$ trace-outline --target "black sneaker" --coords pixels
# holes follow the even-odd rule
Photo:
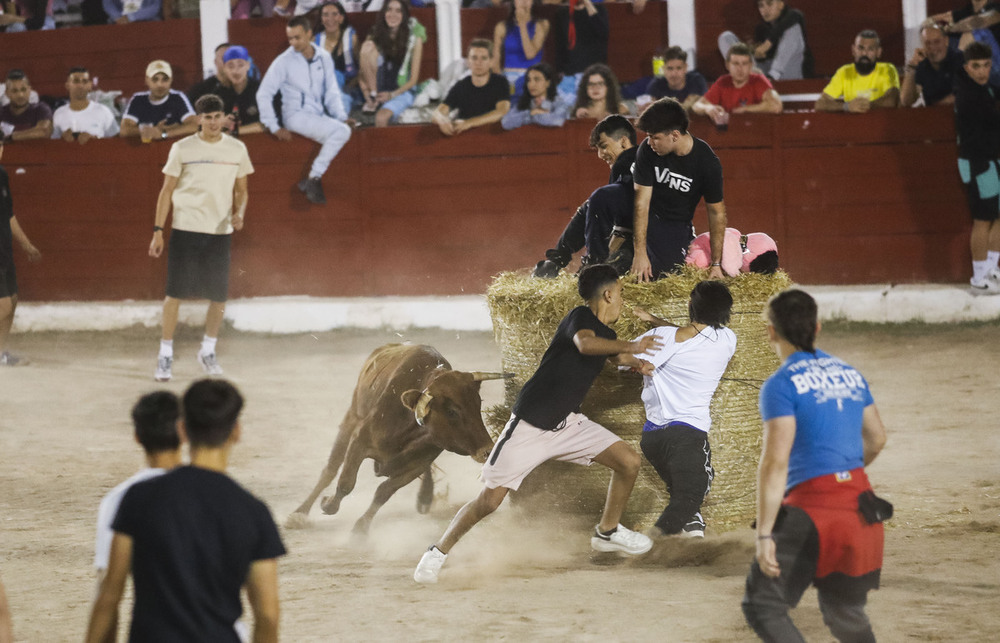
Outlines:
[[[704,538],[705,522],[699,511],[682,529],[680,535],[684,537],[695,538]]]
[[[304,193],[306,197],[311,203],[318,204],[325,204],[326,201],[321,182],[321,178],[316,177],[301,180],[298,184],[298,189]]]

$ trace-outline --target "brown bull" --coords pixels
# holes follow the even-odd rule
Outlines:
[[[322,491],[330,485],[343,465],[334,495],[323,499],[321,506],[325,514],[336,514],[343,498],[353,490],[361,462],[368,457],[374,460],[376,476],[389,478],[377,487],[372,504],[354,526],[356,532],[366,533],[376,512],[398,490],[418,477],[422,477],[417,503],[418,512],[427,513],[433,498],[432,463],[444,449],[484,462],[492,447],[492,441],[484,426],[481,414],[480,384],[482,380],[503,378],[505,374],[454,371],[437,350],[430,346],[391,344],[376,349],[365,362],[355,389],[351,406],[344,418],[327,463],[315,488],[290,518],[289,526],[300,523]]]

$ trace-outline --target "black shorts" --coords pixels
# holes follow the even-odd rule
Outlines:
[[[16,295],[18,292],[15,267],[13,261],[0,263],[0,298],[6,298]]]
[[[166,289],[166,296],[181,299],[208,299],[214,302],[225,302],[228,297],[231,235],[220,235],[200,233],[181,230],[171,230],[168,254],[168,271]]]
[[[1000,175],[995,161],[978,161],[959,158],[958,165],[961,178],[965,188],[971,215],[973,220],[990,221],[996,221],[1000,212]]]

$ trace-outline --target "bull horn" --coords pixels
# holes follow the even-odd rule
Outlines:
[[[433,398],[425,389],[421,394],[414,408],[414,413],[416,421],[419,426],[423,426],[424,422],[429,410],[429,404]]]
[[[500,379],[509,379],[514,377],[514,373],[502,372],[480,372],[472,372],[473,381],[480,381]]]

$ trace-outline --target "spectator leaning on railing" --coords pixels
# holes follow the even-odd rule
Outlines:
[[[15,69],[8,72],[5,84],[5,92],[10,102],[0,108],[0,128],[2,128],[2,137],[14,141],[50,138],[52,131],[52,111],[44,102],[30,103],[31,85],[27,76],[21,69]]]
[[[728,51],[726,64],[729,74],[721,76],[691,108],[694,113],[707,116],[719,127],[726,127],[730,114],[761,112],[766,113],[780,113],[782,109],[782,101],[768,79],[762,74],[752,72],[752,54],[749,46],[743,43],[736,43]]]
[[[816,111],[863,113],[873,108],[893,108],[898,106],[900,97],[900,83],[897,69],[892,63],[878,62],[882,52],[879,36],[874,30],[864,30],[856,36],[852,49],[854,63],[840,67],[815,103]]]
[[[72,67],[70,71],[65,85],[70,99],[69,103],[58,108],[53,115],[53,138],[61,138],[68,142],[86,143],[92,138],[107,138],[116,136],[119,132],[119,125],[112,111],[106,106],[89,99],[92,83],[88,69],[81,67]]]
[[[920,29],[922,47],[917,47],[907,64],[901,85],[900,99],[903,106],[912,106],[921,97],[925,106],[953,104],[954,100],[954,87],[955,77],[964,62],[961,52],[950,49],[948,39],[942,30],[936,23],[928,22]]]

